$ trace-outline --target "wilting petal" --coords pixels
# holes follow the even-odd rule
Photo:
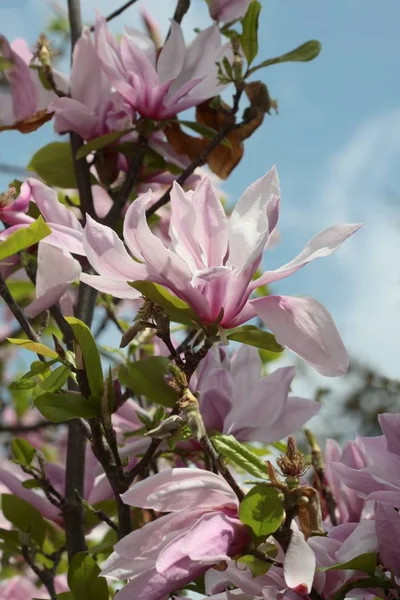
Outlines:
[[[299,298],[284,296],[269,296],[256,299],[250,302],[258,315],[273,333],[280,344],[286,346],[311,364],[317,371],[326,376],[339,376],[345,373],[348,368],[349,359],[345,348],[330,314],[320,303],[311,298]]]
[[[288,587],[300,595],[307,595],[311,590],[315,572],[316,562],[315,554],[305,540],[303,535],[296,526],[292,531],[290,542],[284,561],[284,573],[285,581]]]
[[[274,166],[266,175],[249,186],[238,201],[231,215],[229,222],[229,254],[228,263],[242,270],[261,257],[268,239],[269,227],[267,209],[270,202],[276,207],[276,201],[280,194],[279,181],[276,169]],[[271,215],[271,225],[275,226],[277,218],[274,210]]]
[[[259,278],[252,283],[252,289],[259,287],[284,278],[292,274],[316,258],[329,256],[338,249],[343,242],[361,228],[362,224],[340,224],[329,228],[318,234],[307,243],[299,255],[294,259],[280,268],[273,271],[267,271]]]
[[[386,568],[392,569],[396,577],[400,577],[400,550],[399,546],[400,526],[400,515],[394,508],[378,503],[375,512],[375,527],[378,540],[379,553],[382,561]]]
[[[80,277],[81,269],[80,263],[75,259],[68,252],[52,246],[41,241],[38,250],[38,266],[36,282],[36,300],[29,305],[25,310],[28,317],[32,318],[57,303],[67,290],[70,284]]]
[[[176,468],[163,471],[145,480],[135,483],[122,497],[124,502],[132,506],[152,509],[162,512],[180,511],[183,507],[187,510],[195,508],[205,508],[222,506],[237,507],[237,500],[236,496],[228,484],[220,477],[212,473],[186,468]]]
[[[400,455],[400,414],[390,413],[386,413],[378,415],[378,420],[386,439],[388,451],[395,454]]]

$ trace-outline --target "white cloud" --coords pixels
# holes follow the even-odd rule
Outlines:
[[[366,123],[334,157],[322,189],[317,195],[318,200],[315,204],[315,210],[329,213],[331,222],[350,221],[364,221],[364,228],[357,235],[357,241],[350,247],[343,246],[338,253],[339,276],[347,288],[348,301],[340,314],[335,313],[335,318],[339,324],[349,350],[360,359],[376,367],[387,376],[398,377],[399,369],[400,343],[400,177],[390,186],[394,168],[397,172],[400,158],[400,110],[396,110]],[[396,185],[399,195],[399,204],[389,202],[386,191],[391,187],[396,190]]]

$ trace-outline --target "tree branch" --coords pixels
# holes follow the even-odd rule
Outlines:
[[[173,16],[173,20],[180,24],[181,23],[184,16],[186,14],[190,7],[190,0],[178,0],[177,6],[175,12]]]
[[[58,427],[67,423],[55,423],[47,421],[42,421],[29,425],[9,425],[11,426],[4,425],[0,425],[0,433],[8,433],[12,434],[21,433],[32,432],[52,427]]]
[[[117,9],[111,13],[106,17],[106,21],[109,22],[120,15],[121,14],[127,9],[134,4],[137,0],[128,0],[128,2],[127,2]],[[91,25],[90,31],[94,32],[95,28],[96,27],[92,26]]]

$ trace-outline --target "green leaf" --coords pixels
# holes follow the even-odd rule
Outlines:
[[[165,376],[170,375],[169,366],[169,359],[159,356],[154,356],[146,359],[137,361],[120,367],[119,372],[119,379],[122,384],[127,386],[133,391],[135,395],[141,395],[145,396],[152,402],[166,406],[173,406],[176,402],[178,398],[177,393],[166,383]]]
[[[249,66],[258,54],[258,22],[261,9],[261,4],[257,1],[250,2],[250,4],[245,16],[242,20],[242,26],[243,30],[240,36],[241,45]]]
[[[71,373],[70,369],[64,365],[60,365],[60,366],[50,373],[50,375],[43,380],[38,383],[34,389],[32,393],[32,398],[33,400],[38,397],[44,393],[49,392],[53,393],[59,391],[64,385],[67,381]]]
[[[46,532],[46,524],[42,516],[39,511],[26,501],[19,497],[9,494],[2,494],[1,499],[1,508],[5,518],[13,524],[20,531],[27,534],[41,547],[44,541]]]
[[[42,485],[37,480],[33,479],[29,479],[22,482],[21,483],[22,486],[26,489],[31,489],[42,488]]]
[[[183,120],[178,121],[179,124],[192,130],[206,138],[212,139],[216,137],[219,132],[212,128],[201,123]],[[221,140],[220,144],[231,149],[232,145],[230,141],[226,138]]]
[[[94,559],[85,552],[80,552],[73,557],[68,572],[68,584],[75,600],[108,600],[109,596],[107,583],[105,579],[99,576],[100,570]]]
[[[248,566],[252,574],[253,579],[254,578],[264,574],[268,572],[273,563],[262,560],[258,558],[253,555],[245,555],[240,557],[237,562]]]
[[[17,462],[23,465],[28,466],[30,465],[34,457],[36,452],[35,450],[28,441],[22,438],[14,438],[11,442],[11,449],[15,459]]]
[[[50,348],[38,342],[34,342],[30,340],[25,339],[13,338],[6,338],[9,342],[15,345],[19,345],[25,349],[30,351],[52,359],[59,359],[59,358],[56,352]]]
[[[348,569],[362,571],[370,575],[374,575],[376,569],[377,561],[377,553],[366,553],[358,556],[354,558],[349,561],[342,563],[338,563],[328,567],[319,567],[319,571],[344,570]]]
[[[11,383],[9,387],[10,390],[14,390],[29,389],[35,387],[37,384],[36,377],[50,371],[50,366],[57,362],[57,360],[53,360],[45,363],[40,361],[34,361],[32,362],[30,371],[25,374],[19,379],[16,381]]]
[[[59,594],[57,594],[57,600],[76,600],[75,597],[72,592],[68,591],[67,592],[63,592]]]
[[[18,531],[12,530],[8,530],[1,528],[0,531],[0,539],[4,541],[6,545],[8,550],[14,552],[20,552],[20,535]]]
[[[351,590],[359,588],[377,588],[386,589],[395,588],[394,584],[391,580],[385,579],[378,577],[373,576],[371,577],[357,579],[347,582],[338,590],[335,593],[332,600],[343,600],[348,595]]]
[[[242,522],[250,527],[256,538],[265,538],[275,532],[281,524],[284,515],[284,511],[281,499],[279,493],[275,488],[262,485],[255,485],[248,493],[240,505],[239,510],[239,517]]]
[[[27,170],[36,172],[48,185],[63,188],[69,188],[76,189],[77,187],[71,147],[69,142],[51,142],[38,150],[32,157],[30,162],[27,167]]]
[[[71,392],[62,392],[57,394],[51,393],[45,393],[36,398],[34,404],[41,414],[48,420],[52,422],[58,423],[77,418],[82,418],[87,419],[100,417],[100,405],[97,398],[91,397],[87,399],[77,393]]]
[[[16,302],[20,303],[25,300],[33,298],[34,292],[35,292],[35,288],[34,284],[30,281],[23,281],[13,280],[8,277],[7,283],[8,287]]]
[[[104,385],[102,368],[100,356],[95,341],[89,328],[85,323],[74,317],[66,317],[66,320],[70,325],[73,331],[75,337],[81,350],[84,361],[90,388],[92,395],[102,397],[104,390]]]
[[[10,234],[4,241],[0,242],[0,261],[15,254],[37,243],[46,237],[51,233],[51,230],[40,215],[39,218],[30,225],[17,230]]]
[[[261,329],[254,325],[244,325],[227,332],[227,336],[229,340],[236,341],[275,353],[280,353],[285,349],[279,344],[278,344],[275,338],[272,334]]]
[[[162,307],[172,320],[181,323],[189,325],[193,325],[193,322],[198,323],[200,322],[199,318],[196,314],[185,302],[173,295],[163,286],[147,281],[136,281],[128,283],[132,287],[138,290],[144,296],[156,304]]]
[[[249,70],[248,75],[250,75],[259,69],[283,62],[307,62],[316,58],[319,54],[321,50],[321,43],[317,40],[310,40],[291,51],[281,56],[266,60]]]
[[[267,479],[267,470],[264,462],[243,444],[237,441],[232,435],[217,434],[212,436],[212,441],[219,452],[235,464],[257,478],[263,479]]]
[[[131,131],[131,129],[120,131],[113,131],[100,136],[91,140],[83,146],[78,150],[76,155],[76,159],[80,159],[85,157],[92,152],[100,149],[116,141]]]

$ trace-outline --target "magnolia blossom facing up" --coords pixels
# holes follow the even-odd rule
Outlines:
[[[151,231],[146,220],[146,209],[152,201],[151,191],[139,197],[128,209],[124,222],[124,239],[130,253],[141,262],[134,261],[114,231],[88,217],[83,240],[86,255],[99,276],[82,274],[81,279],[98,290],[122,298],[138,298],[138,293],[127,282],[138,280],[146,280],[163,285],[191,306],[204,323],[217,323],[221,329],[230,329],[258,316],[274,334],[278,342],[297,353],[321,373],[328,376],[339,376],[348,369],[348,356],[329,312],[315,299],[273,295],[253,299],[252,294],[257,288],[282,279],[294,273],[313,259],[330,255],[350,236],[359,229],[360,224],[342,224],[331,227],[311,239],[297,257],[277,270],[267,271],[257,279],[253,279],[262,259],[263,252],[278,222],[280,194],[277,172],[274,168],[247,189],[237,203],[229,219],[210,181],[206,178],[192,191],[184,192],[176,182],[171,193],[170,243],[168,248]]]
[[[105,73],[113,87],[127,103],[142,116],[157,120],[161,120],[173,117],[178,113],[220,93],[224,87],[219,84],[217,64],[229,51],[229,45],[221,47],[221,37],[218,27],[214,25],[200,32],[187,49],[180,25],[174,21],[171,22],[171,31],[167,41],[159,54],[152,40],[138,31],[128,28],[119,43],[111,36],[104,18],[98,17],[96,22],[95,39],[97,54]]]
[[[213,349],[200,364],[191,383],[193,389],[200,392],[199,403],[206,430],[215,431],[233,435],[240,441],[257,441],[265,445],[280,440],[299,428],[318,412],[320,405],[315,401],[288,395],[295,373],[295,367],[288,367],[278,369],[266,377],[260,378],[262,365],[257,348],[243,345],[230,358],[221,347]]]

